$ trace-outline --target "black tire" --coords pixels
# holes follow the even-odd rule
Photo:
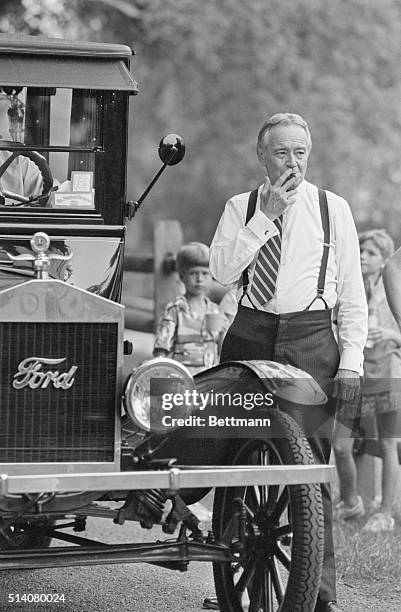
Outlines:
[[[303,484],[284,486],[251,486],[220,488],[216,489],[213,510],[213,530],[216,541],[231,545],[237,560],[233,563],[213,563],[214,581],[220,608],[223,612],[240,612],[245,609],[249,612],[310,612],[314,610],[320,582],[323,557],[323,514],[320,484]],[[271,410],[268,415],[271,422],[269,439],[237,440],[233,452],[233,464],[313,464],[314,460],[308,443],[302,431],[292,418],[278,410]],[[240,538],[240,518],[242,510],[242,537]]]
[[[53,537],[40,532],[40,528],[46,529],[53,526],[54,523],[50,521],[44,521],[41,523],[23,523],[14,525],[5,529],[4,536],[0,536],[0,550],[15,550],[28,549],[49,548]]]

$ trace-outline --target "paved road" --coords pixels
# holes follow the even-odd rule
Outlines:
[[[206,563],[192,563],[185,574],[145,564],[127,564],[16,571],[0,572],[0,612],[13,612],[17,610],[25,612],[192,612],[201,612],[203,598],[213,592],[213,583],[211,565]],[[338,588],[338,598],[346,612],[375,612],[384,609],[388,612],[400,612],[400,586],[383,585],[362,579],[349,584],[339,583]],[[104,519],[92,519],[88,524],[88,530],[81,535],[92,538],[123,543],[129,541],[154,541],[159,538],[165,540],[166,536],[157,529],[148,532],[129,522],[119,527]],[[44,604],[8,603],[8,594],[30,593],[63,594],[66,602]]]
[[[16,571],[7,571],[0,574],[0,612],[20,610],[25,611],[76,612],[198,612],[202,610],[202,601],[205,595],[213,593],[211,565],[204,563],[192,563],[185,574],[145,564],[127,564]],[[144,531],[131,522],[119,527],[104,519],[93,519],[83,536],[101,540],[106,533],[110,541],[120,542],[148,540],[153,541],[161,535],[161,539],[166,539],[166,535],[157,530],[150,532]],[[19,603],[8,603],[9,593],[33,593],[64,594],[65,602],[41,604]]]

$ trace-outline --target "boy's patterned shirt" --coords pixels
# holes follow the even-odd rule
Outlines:
[[[154,349],[163,349],[168,351],[168,356],[186,365],[192,373],[205,369],[218,363],[218,350],[217,342],[206,329],[205,320],[192,311],[186,297],[181,295],[168,304],[159,321],[155,336]],[[205,296],[206,308],[206,314],[220,314],[218,305]]]

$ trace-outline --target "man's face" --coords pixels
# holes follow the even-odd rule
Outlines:
[[[295,124],[288,125],[278,125],[273,127],[269,133],[265,134],[264,139],[264,162],[271,184],[274,184],[277,180],[287,169],[291,168],[297,179],[295,186],[296,187],[301,183],[306,173],[308,159],[310,151],[307,134],[302,127]]]

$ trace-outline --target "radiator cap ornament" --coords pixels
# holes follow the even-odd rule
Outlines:
[[[46,253],[50,246],[50,238],[46,233],[42,232],[38,232],[31,238],[30,242],[32,249],[35,253]]]
[[[29,242],[34,253],[33,255],[13,255],[7,251],[4,251],[13,262],[28,261],[32,261],[35,273],[37,279],[45,280],[49,279],[50,260],[60,260],[67,261],[71,259],[73,255],[72,251],[66,256],[49,252],[50,242],[49,236],[44,232],[36,232]]]

